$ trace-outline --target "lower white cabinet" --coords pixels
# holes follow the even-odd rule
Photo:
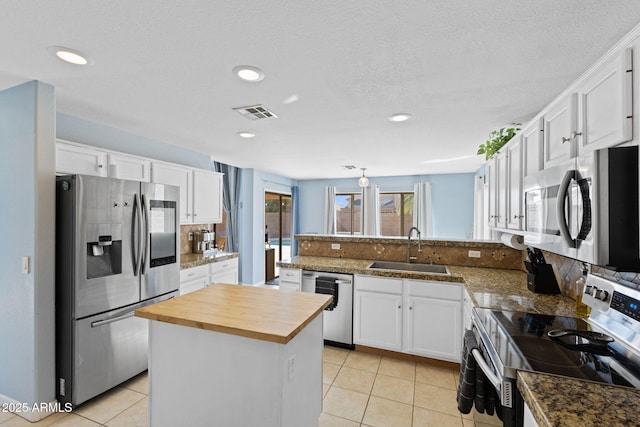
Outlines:
[[[462,336],[462,285],[458,283],[415,280],[355,275],[354,326],[354,342],[358,344],[444,360],[459,362]]]
[[[201,289],[210,284],[209,279],[210,276],[209,271],[209,264],[181,270],[180,273],[180,295],[182,295]]]
[[[523,427],[538,427],[539,425],[537,421],[535,419],[530,408],[526,402],[525,402],[524,406]]]
[[[287,268],[280,268],[279,273],[279,289],[287,291],[294,291],[301,292],[301,283],[302,271],[301,269]]]
[[[213,284],[217,283],[232,284],[238,284],[238,257],[216,262],[210,264],[210,282]]]
[[[355,286],[354,299],[354,343],[379,348],[397,351],[402,351],[402,279],[395,279],[376,277],[372,277],[356,275],[354,279]]]
[[[186,269],[180,270],[180,295],[198,290],[215,283],[238,284],[238,258],[233,258]]]

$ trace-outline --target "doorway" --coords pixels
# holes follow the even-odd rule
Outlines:
[[[271,192],[265,192],[265,283],[279,277],[279,269],[276,265],[277,262],[291,258],[292,230],[292,199],[291,195]]]

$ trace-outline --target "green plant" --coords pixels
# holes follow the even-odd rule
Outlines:
[[[491,157],[510,140],[514,137],[517,132],[521,129],[521,123],[512,123],[512,127],[504,127],[498,130],[491,132],[490,137],[485,143],[480,145],[477,152],[477,155],[484,154],[487,160]]]

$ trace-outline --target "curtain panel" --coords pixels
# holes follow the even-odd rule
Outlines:
[[[413,225],[420,230],[422,238],[433,237],[432,220],[432,210],[431,187],[430,182],[425,182],[423,183],[416,183],[414,186],[414,206]]]
[[[325,187],[324,194],[324,217],[323,234],[336,234],[336,209],[335,205],[336,193],[336,186],[329,186]]]
[[[224,174],[223,181],[223,206],[227,214],[227,233],[226,250],[229,252],[239,252],[238,229],[238,206],[240,195],[240,168],[213,161],[213,165],[216,172],[220,172]]]

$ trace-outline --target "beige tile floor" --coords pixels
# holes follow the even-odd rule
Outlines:
[[[319,427],[431,427],[470,427],[475,425],[470,415],[461,416],[456,405],[457,370],[438,366],[327,346],[324,350],[323,371],[323,412],[319,420]],[[50,426],[55,427],[148,427],[148,382],[146,372],[78,407],[71,413],[58,413],[32,424],[13,414],[0,413],[0,427]],[[491,425],[477,422],[475,427],[482,427]]]

